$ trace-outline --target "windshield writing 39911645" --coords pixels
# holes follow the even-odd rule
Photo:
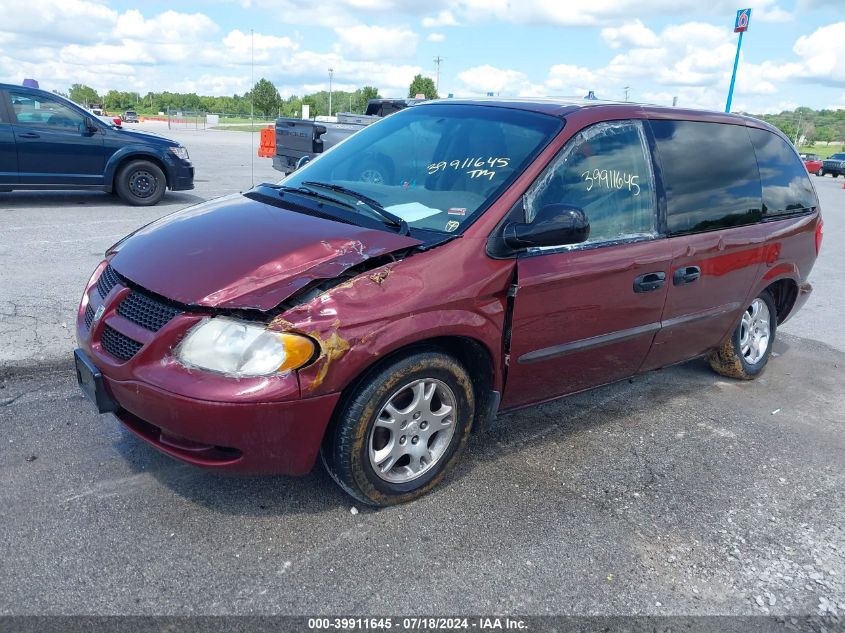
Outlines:
[[[510,163],[510,158],[506,157],[468,157],[461,159],[456,159],[429,164],[427,169],[430,176],[440,171],[445,171],[449,169],[453,169],[457,171],[464,170],[467,175],[471,178],[487,177],[491,181],[497,172],[494,170],[508,167]]]

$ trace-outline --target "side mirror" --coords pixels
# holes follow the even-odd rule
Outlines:
[[[99,130],[99,128],[90,117],[86,117],[82,125],[83,128],[82,133],[87,136],[93,135],[95,133]]]
[[[584,242],[588,239],[590,231],[589,222],[584,211],[580,208],[564,204],[551,204],[541,208],[534,222],[529,224],[523,223],[512,223],[507,225],[504,230],[503,237],[505,244],[513,250],[519,250],[531,247],[541,247],[570,245]]]

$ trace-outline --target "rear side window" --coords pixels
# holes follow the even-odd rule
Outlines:
[[[613,121],[596,124],[578,133],[562,150],[525,196],[526,221],[531,222],[542,215],[545,206],[563,203],[583,209],[590,223],[589,243],[655,236],[655,202],[652,172],[641,121]]]
[[[667,219],[669,234],[674,235],[715,230],[759,222],[762,218],[762,192],[755,153],[745,126],[703,122],[655,120],[650,122],[656,141],[658,155],[667,196]]]
[[[789,214],[816,206],[816,197],[806,169],[792,146],[778,136],[766,130],[749,128],[749,132],[756,154],[762,186],[763,212],[765,216],[773,216]]]

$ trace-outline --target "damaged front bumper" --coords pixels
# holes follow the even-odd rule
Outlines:
[[[237,403],[204,401],[177,395],[142,383],[105,380],[120,408],[114,415],[132,432],[166,454],[194,465],[216,469],[248,473],[304,475],[312,469],[327,425],[339,396],[334,394],[288,402]]]
[[[103,375],[83,350],[77,349],[75,356],[80,387],[96,405],[101,413],[111,412],[133,433],[167,455],[197,466],[243,473],[305,475],[313,467],[323,436],[339,396],[335,394],[282,402],[229,402],[206,400],[179,395],[137,380],[116,380]]]
[[[163,452],[185,462],[214,469],[252,473],[305,474],[312,468],[339,394],[325,393],[303,399],[296,371],[276,375],[240,378],[183,366],[172,353],[189,330],[206,316],[189,310],[164,312],[168,304],[147,302],[130,313],[127,302],[131,296],[140,297],[144,292],[132,287],[103,263],[91,278],[77,316],[76,330],[79,346],[74,355],[79,386],[101,413],[113,413],[128,429]]]

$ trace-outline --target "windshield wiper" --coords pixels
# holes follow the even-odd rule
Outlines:
[[[292,193],[317,198],[328,201],[340,206],[355,210],[355,206],[331,196],[323,194],[317,191],[314,191],[305,187],[294,187],[282,185],[276,185],[273,187],[284,193]]]
[[[315,181],[305,181],[301,184],[307,187],[313,187],[320,188],[346,195],[354,198],[368,207],[379,216],[385,220],[387,220],[387,224],[398,227],[400,235],[410,235],[410,229],[407,222],[401,217],[386,210],[381,203],[361,193],[349,188],[340,185]]]

